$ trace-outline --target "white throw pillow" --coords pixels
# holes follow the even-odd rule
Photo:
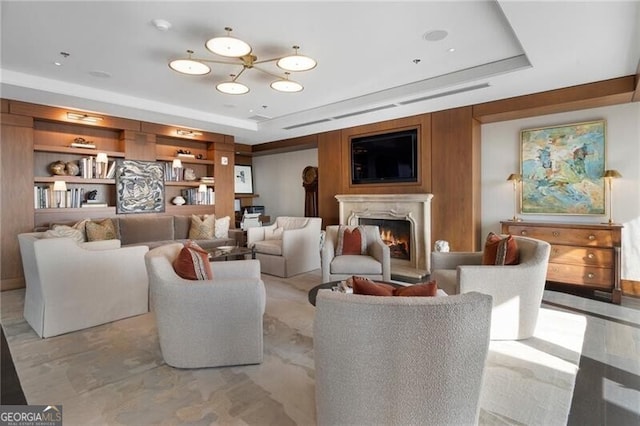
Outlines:
[[[79,243],[84,242],[84,239],[81,231],[72,227],[64,225],[57,225],[52,229],[46,231],[43,236],[45,238],[70,238]]]
[[[230,225],[230,216],[226,216],[215,220],[215,238],[228,238],[228,233]]]

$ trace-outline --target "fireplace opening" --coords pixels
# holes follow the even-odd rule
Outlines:
[[[411,260],[411,223],[406,220],[386,219],[364,218],[359,218],[359,225],[373,225],[379,227],[381,237],[384,242],[390,249],[390,257],[396,259]]]

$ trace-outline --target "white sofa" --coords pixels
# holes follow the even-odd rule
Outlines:
[[[273,225],[258,227],[247,228],[247,246],[255,248],[256,258],[260,261],[262,272],[281,277],[288,277],[307,272],[320,268],[320,258],[321,218],[303,217],[277,217]]]
[[[148,252],[145,257],[146,266],[149,274],[151,306],[156,316],[160,346],[163,358],[168,365],[180,368],[196,368],[260,363],[263,359],[263,318],[266,300],[265,287],[260,275],[260,263],[256,260],[242,260],[223,262],[210,262],[214,279],[197,281],[185,280],[175,273],[172,263],[182,248],[183,244],[171,244],[156,248]]]
[[[148,280],[144,262],[144,255],[149,249],[145,246],[120,247],[120,240],[113,240],[79,243],[70,238],[43,238],[44,232],[24,233],[18,236],[26,284],[24,308],[24,317],[40,337],[49,337],[98,325],[148,312]]]
[[[550,251],[550,243],[526,237],[513,236],[517,243],[519,254],[519,264],[502,266],[482,265],[483,252],[432,252],[431,261],[431,278],[448,294],[459,294],[476,291],[493,296],[493,305],[491,335],[491,340],[518,340],[532,337],[536,327],[538,315],[546,281],[546,276]]]
[[[314,327],[314,347],[317,425],[466,425],[477,424],[481,389],[485,364],[488,352],[491,315],[491,297],[477,293],[440,297],[389,297],[356,295],[322,290],[317,294]]]

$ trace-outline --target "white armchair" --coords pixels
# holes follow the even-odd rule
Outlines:
[[[493,299],[491,340],[515,340],[531,338],[534,332],[545,285],[548,262],[551,246],[546,242],[530,238],[513,236],[517,243],[519,254],[519,264],[502,266],[482,265],[483,252],[432,252],[431,259],[432,272],[430,277],[448,294],[460,294],[475,291],[491,295]]]
[[[247,228],[247,246],[255,248],[256,257],[260,262],[262,272],[281,277],[289,277],[320,268],[320,254],[321,218],[301,217],[277,217],[274,223],[268,226]]]
[[[34,233],[23,233],[18,236],[26,284],[24,317],[40,337],[49,337],[94,326],[148,312],[148,279],[144,264],[144,255],[149,249],[145,246],[120,247],[120,240],[110,240],[79,243],[70,238],[43,238],[44,232]]]
[[[322,282],[327,282],[346,279],[351,276],[356,275],[366,277],[375,280],[383,280],[387,281],[391,279],[390,251],[388,246],[385,245],[381,238],[378,226],[364,225],[367,248],[367,255],[348,255],[336,256],[336,249],[338,242],[338,235],[339,225],[326,226],[326,232],[324,244],[322,248]],[[350,230],[356,226],[350,226]]]
[[[314,347],[317,425],[471,425],[478,423],[479,403],[486,358],[488,353],[492,297],[477,293],[440,297],[395,297],[365,296],[322,290],[318,292],[314,325]]]
[[[193,281],[184,279],[177,275],[172,264],[182,248],[183,244],[170,244],[153,249],[146,254],[145,260],[150,282],[150,295],[152,310],[156,316],[160,346],[163,358],[168,365],[179,368],[197,368],[261,363],[263,359],[263,319],[266,297],[264,285],[261,279],[259,262],[255,260],[242,260],[210,263],[214,279]]]

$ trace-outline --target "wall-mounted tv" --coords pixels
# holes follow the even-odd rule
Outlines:
[[[418,146],[417,129],[351,138],[351,172],[352,184],[390,183],[407,182],[417,182]]]

